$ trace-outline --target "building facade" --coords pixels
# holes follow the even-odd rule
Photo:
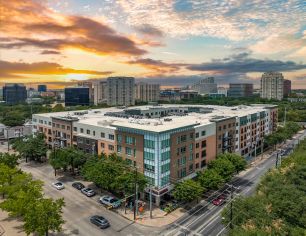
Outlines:
[[[284,97],[288,97],[291,93],[291,80],[284,80],[283,83],[283,95]]]
[[[254,156],[255,148],[258,155],[263,142],[264,135],[270,134],[276,129],[277,121],[277,107],[272,105],[258,105],[233,107],[192,105],[168,105],[134,107],[129,109],[113,108],[98,109],[86,111],[76,111],[40,114],[33,114],[33,132],[43,132],[46,137],[46,141],[51,147],[55,145],[61,147],[74,146],[88,153],[99,154],[103,153],[108,154],[115,153],[127,160],[132,165],[136,165],[138,171],[144,174],[153,187],[154,202],[158,205],[163,196],[169,192],[178,181],[195,177],[198,171],[205,170],[209,162],[215,159],[217,155],[226,152],[239,153],[249,161]]]
[[[38,92],[47,92],[47,85],[38,85],[37,88]]]
[[[204,95],[212,93],[216,93],[218,92],[217,87],[217,83],[216,85],[214,77],[210,77],[203,79],[194,84],[190,86],[191,89],[197,91],[200,95]]]
[[[90,104],[90,92],[88,87],[72,87],[68,88],[65,88],[64,93],[65,91],[65,106],[75,106],[79,105],[84,106],[89,106]]]
[[[142,82],[135,84],[135,99],[139,101],[148,102],[158,101],[160,96],[160,85],[158,84],[150,84]]]
[[[107,103],[107,88],[106,84],[107,84],[106,80],[97,80],[99,81],[94,81],[93,86],[94,96],[93,100],[95,105],[101,104],[103,103]]]
[[[182,90],[178,93],[180,94],[180,99],[185,99],[189,100],[190,99],[194,99],[199,96],[198,92],[193,90]]]
[[[6,104],[10,104],[11,105],[21,103],[25,103],[25,102],[27,98],[27,92],[26,87],[22,84],[5,84],[5,86],[3,88],[3,100],[4,100]]]
[[[252,97],[253,95],[253,84],[245,83],[230,83],[229,85],[228,96],[231,97],[239,98],[242,97]]]
[[[267,72],[263,74],[261,78],[261,98],[271,99],[282,100],[284,95],[283,96],[284,82],[284,78],[282,74],[278,72]]]
[[[135,105],[135,79],[132,77],[109,77],[106,84],[107,88],[106,94],[107,100],[107,105],[112,106],[128,106]]]

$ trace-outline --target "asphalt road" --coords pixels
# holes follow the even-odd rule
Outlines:
[[[150,227],[145,227],[134,223],[128,220],[114,212],[108,210],[97,201],[99,197],[98,195],[92,198],[88,198],[79,191],[75,189],[71,186],[73,179],[68,177],[55,177],[52,167],[47,164],[38,164],[31,162],[27,163],[23,162],[20,165],[23,171],[31,173],[35,179],[38,179],[44,181],[44,192],[47,197],[51,197],[55,199],[61,198],[65,198],[65,206],[63,209],[63,217],[66,222],[63,228],[64,228],[63,232],[58,234],[52,234],[55,235],[64,236],[73,235],[86,236],[107,235],[111,236],[118,235],[130,236],[147,235],[157,235],[158,229]],[[89,222],[89,217],[96,214],[102,215],[109,220],[111,227],[104,229],[100,229]],[[57,190],[51,186],[52,182],[56,181],[57,179],[65,184],[65,189],[61,190]]]
[[[160,235],[171,236],[199,235],[212,236],[226,235],[227,226],[223,226],[220,214],[226,205],[230,202],[229,195],[225,204],[218,206],[213,205],[211,201],[221,194],[223,194],[230,191],[230,187],[228,185],[219,191],[215,192],[205,201],[203,201],[183,216],[160,233]],[[249,171],[243,176],[234,178],[231,184],[237,188],[234,193],[234,197],[238,195],[248,196],[254,193],[256,186],[260,180],[260,177],[264,175],[269,169],[275,167],[276,159],[276,151],[270,157],[260,163]],[[282,156],[287,156],[292,150],[292,144],[297,143],[297,140],[287,141],[285,150]],[[302,134],[299,134],[299,139],[305,137],[306,131]]]

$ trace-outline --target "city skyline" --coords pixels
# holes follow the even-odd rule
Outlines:
[[[283,73],[284,77],[291,80],[293,88],[306,88],[306,28],[305,24],[306,12],[304,2],[295,0],[289,2],[273,1],[214,1],[214,3],[183,0],[155,2],[143,0],[128,1],[96,0],[86,1],[82,0],[50,1],[31,1],[12,0],[2,6],[0,49],[0,84],[11,82],[39,84],[46,83],[50,87],[63,87],[76,81],[114,76],[134,76],[138,81],[145,79],[149,82],[155,82],[165,86],[183,86],[213,75],[219,84],[252,82],[258,88],[262,73],[269,71],[277,71]]]

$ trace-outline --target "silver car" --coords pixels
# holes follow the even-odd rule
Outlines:
[[[65,188],[63,183],[58,181],[59,182],[56,182],[52,183],[52,186],[58,190],[61,190]]]
[[[83,188],[81,191],[82,193],[88,197],[91,197],[95,195],[96,194],[95,191],[89,188]]]
[[[117,208],[121,205],[121,201],[113,197],[105,195],[105,196],[100,197],[99,200],[100,203],[110,207]]]

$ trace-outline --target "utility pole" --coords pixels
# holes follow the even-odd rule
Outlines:
[[[134,172],[135,176],[134,189],[134,222],[136,219],[136,210],[137,198],[136,194],[137,196],[137,173],[136,162],[134,162]]]
[[[8,128],[6,129],[7,133],[7,150],[9,153],[10,148],[9,150],[9,129]]]
[[[152,186],[150,183],[150,197],[149,195],[150,202],[150,218],[152,219],[153,218],[152,213]]]
[[[277,152],[276,160],[275,167],[278,168],[278,163],[279,153]]]
[[[136,204],[135,207],[137,216],[139,214],[138,209],[138,185],[136,182]]]
[[[286,124],[286,115],[287,111],[285,106],[284,119],[284,127]]]
[[[264,138],[263,136],[261,143],[261,159],[263,159],[263,153],[264,149],[263,151],[264,147]]]
[[[233,185],[231,185],[231,189],[230,202],[231,200],[230,205],[230,228],[233,229],[233,222],[232,224],[233,216],[233,209],[232,205],[233,199]]]

